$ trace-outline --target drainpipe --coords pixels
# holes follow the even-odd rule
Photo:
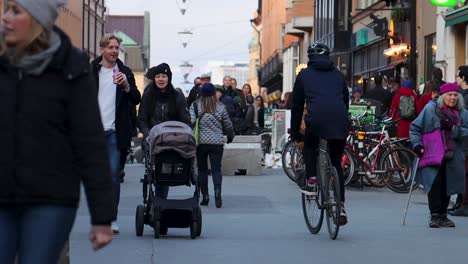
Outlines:
[[[95,56],[97,52],[97,44],[96,46],[97,38],[97,29],[98,31],[97,24],[97,14],[98,16],[97,9],[99,1],[100,0],[95,0],[95,6],[94,13],[95,19],[94,28],[95,26],[94,31],[94,40],[93,44],[94,48],[94,52]]]

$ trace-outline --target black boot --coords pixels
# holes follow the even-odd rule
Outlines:
[[[207,194],[203,194],[203,197],[201,203],[200,201],[200,205],[204,206],[208,206],[209,202],[209,195]]]
[[[455,204],[454,203],[453,207],[449,208],[448,211],[449,213],[454,211],[460,208],[461,207],[462,199],[462,195],[460,194],[458,194],[457,197]]]
[[[215,202],[216,208],[220,208],[222,207],[222,203],[221,192],[220,190],[216,190],[215,193]]]
[[[434,213],[435,214],[431,214],[429,225],[430,228],[440,228],[441,224],[440,226],[440,214]]]

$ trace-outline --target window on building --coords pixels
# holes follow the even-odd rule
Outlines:
[[[432,72],[434,68],[434,65],[436,61],[436,53],[437,49],[436,42],[436,34],[432,34],[425,37],[425,49],[424,47],[425,52],[424,73],[424,77],[425,81],[431,80],[432,78]]]

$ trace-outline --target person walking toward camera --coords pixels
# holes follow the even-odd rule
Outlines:
[[[120,155],[126,155],[121,150],[130,148],[133,129],[131,125],[131,116],[130,105],[136,105],[140,103],[141,96],[136,86],[134,76],[131,70],[120,61],[118,57],[122,40],[117,36],[112,34],[106,34],[100,41],[100,45],[101,55],[92,62],[93,73],[95,78],[98,92],[98,100],[104,129],[106,135],[111,171],[115,192],[115,200],[118,209],[120,198]],[[119,233],[119,227],[115,221],[112,225],[112,230],[115,234]]]
[[[116,217],[116,208],[105,137],[99,111],[95,82],[89,70],[88,57],[72,45],[68,36],[54,25],[59,9],[67,1],[53,0],[4,0],[3,30],[0,36],[0,81],[2,85],[0,92],[0,124],[0,144],[3,148],[0,157],[0,264],[13,264],[16,255],[21,264],[43,264],[56,263],[73,226],[80,198],[80,185],[83,184],[91,217],[91,229],[89,238],[96,251],[112,241],[111,223]]]
[[[203,196],[200,204],[205,206],[209,203],[208,180],[208,159],[210,160],[211,170],[213,180],[215,197],[215,204],[217,208],[222,207],[221,189],[222,183],[222,161],[224,146],[224,139],[223,134],[227,135],[227,144],[232,143],[234,136],[233,126],[226,109],[224,105],[218,101],[216,94],[216,89],[214,85],[210,83],[206,83],[201,88],[200,92],[201,98],[193,103],[190,109],[191,122],[195,124],[197,118],[199,118],[199,144],[197,148],[197,161],[199,182],[201,191]]]
[[[424,191],[428,193],[428,198],[430,214],[430,218],[429,227],[433,228],[446,227],[455,227],[455,225],[451,220],[447,218],[447,210],[451,195],[464,192],[465,184],[465,160],[462,137],[468,136],[468,112],[463,106],[463,99],[458,86],[454,83],[445,83],[440,89],[440,95],[436,102],[430,101],[410,126],[410,137],[414,151],[420,159],[419,166],[417,173],[417,179],[424,187]]]

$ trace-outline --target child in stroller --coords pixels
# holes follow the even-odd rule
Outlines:
[[[143,205],[138,205],[136,211],[136,235],[139,236],[143,235],[144,224],[153,226],[155,238],[159,238],[160,234],[166,234],[168,228],[190,228],[190,234],[193,239],[201,234],[202,219],[200,206],[198,205],[199,197],[198,185],[196,180],[193,175],[193,164],[196,153],[196,146],[192,131],[190,127],[184,123],[176,121],[169,121],[160,124],[152,128],[148,137],[144,143],[145,163],[145,174],[142,180],[143,186]],[[191,188],[192,184],[195,188],[193,196],[187,199],[168,199],[156,194],[156,190],[157,186],[182,186],[185,185]]]

